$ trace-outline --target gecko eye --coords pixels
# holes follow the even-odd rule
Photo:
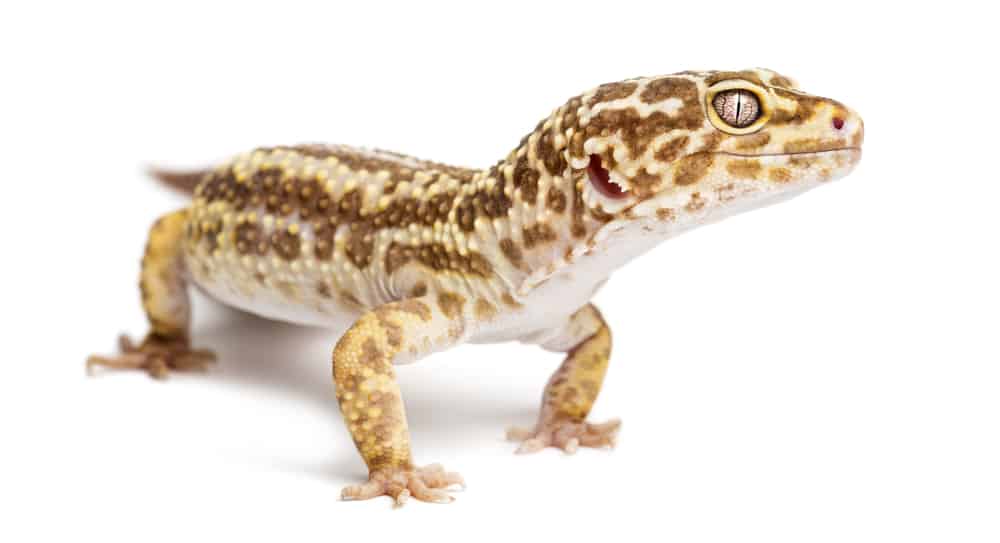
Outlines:
[[[759,100],[753,92],[740,89],[733,89],[720,92],[712,99],[712,104],[719,117],[727,124],[735,128],[744,128],[755,122],[761,116],[761,108]]]
[[[609,198],[620,199],[627,196],[626,190],[615,182],[611,181],[609,171],[603,167],[600,155],[594,154],[590,156],[590,162],[587,169],[588,175],[593,186],[603,195]]]

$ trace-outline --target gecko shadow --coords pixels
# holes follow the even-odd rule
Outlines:
[[[246,388],[248,398],[258,398],[262,395],[277,395],[281,401],[301,402],[306,411],[316,409],[320,416],[329,417],[331,430],[336,436],[336,449],[329,462],[321,466],[294,465],[283,459],[273,459],[274,463],[290,470],[339,479],[358,478],[366,475],[341,418],[331,374],[331,352],[340,335],[321,328],[304,327],[266,319],[224,307],[210,306],[211,322],[196,324],[193,336],[195,347],[214,349],[219,361],[202,377],[223,386]],[[478,357],[466,354],[482,347],[462,346],[463,360],[435,361],[439,354],[411,365],[396,367],[397,379],[403,392],[411,434],[421,449],[482,448],[484,432],[491,432],[494,446],[503,440],[504,429],[511,424],[528,425],[535,421],[542,386],[548,373],[558,365],[558,357],[546,364],[542,352],[537,363],[540,378],[511,383],[501,379],[496,368],[475,361]],[[304,411],[303,416],[314,415]]]

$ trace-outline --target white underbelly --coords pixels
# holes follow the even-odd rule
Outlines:
[[[317,295],[307,297],[300,294],[296,297],[296,291],[301,292],[303,286],[285,284],[282,289],[263,287],[251,290],[224,281],[208,280],[194,276],[190,281],[210,297],[234,308],[266,318],[295,324],[321,327],[341,333],[351,326],[364,311],[360,308],[353,308],[334,298],[325,298]]]

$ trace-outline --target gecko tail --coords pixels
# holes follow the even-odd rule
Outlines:
[[[189,195],[193,195],[196,188],[211,170],[173,170],[151,167],[147,169],[147,173],[156,180],[175,190]]]

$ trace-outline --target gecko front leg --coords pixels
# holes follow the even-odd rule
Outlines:
[[[568,353],[561,367],[551,377],[545,389],[539,420],[532,429],[510,428],[507,432],[507,439],[520,442],[518,453],[536,452],[548,446],[560,448],[569,453],[575,452],[580,446],[591,447],[612,446],[621,424],[617,418],[597,425],[585,421],[599,393],[609,362],[611,343],[610,330],[597,308],[591,303],[573,314],[565,325],[541,338],[542,348]]]
[[[335,347],[333,355],[333,372],[337,397],[343,416],[357,448],[369,469],[369,480],[363,484],[346,487],[341,494],[344,499],[367,499],[383,495],[391,496],[397,505],[402,505],[410,495],[422,501],[448,502],[453,499],[442,488],[465,483],[460,475],[446,471],[436,464],[420,468],[413,466],[407,420],[399,387],[395,379],[393,364],[403,357],[418,357],[432,351],[452,346],[461,341],[465,332],[464,301],[458,294],[440,294],[436,299],[428,296],[391,303],[366,313],[344,334]]]
[[[150,323],[150,331],[141,343],[135,346],[127,336],[121,336],[119,341],[122,354],[116,357],[90,356],[86,361],[88,372],[97,366],[122,369],[142,369],[154,378],[163,379],[173,370],[201,370],[216,359],[210,350],[192,349],[189,342],[190,307],[182,253],[182,242],[189,215],[187,208],[163,216],[156,221],[150,230],[141,266],[140,287],[143,308]]]

